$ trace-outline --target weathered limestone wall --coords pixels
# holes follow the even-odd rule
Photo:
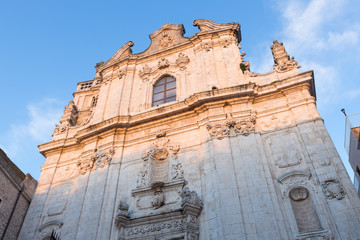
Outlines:
[[[51,142],[41,145],[40,149],[47,159],[43,166],[38,188],[24,223],[19,239],[45,239],[54,229],[64,239],[216,239],[357,239],[360,234],[360,202],[316,108],[313,72],[299,73],[296,61],[287,54],[282,44],[275,41],[271,47],[274,57],[274,71],[264,74],[252,73],[236,45],[240,40],[239,24],[218,24],[202,19],[194,21],[201,31],[194,36],[184,39],[182,25],[167,24],[150,36],[152,43],[144,53],[131,54],[132,41],[126,44],[107,62],[97,64],[97,72],[94,80],[80,83],[72,101],[68,105]],[[155,81],[167,74],[176,78],[177,101],[152,107],[152,89]],[[93,86],[81,90],[83,84],[92,82]],[[97,103],[92,107],[92,99],[97,96]]]

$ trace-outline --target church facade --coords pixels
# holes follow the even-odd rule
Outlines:
[[[54,230],[61,239],[140,239],[183,240],[203,239],[360,239],[360,202],[316,107],[316,95],[313,71],[298,72],[299,65],[286,51],[282,43],[275,41],[271,47],[275,65],[271,72],[261,74],[250,71],[250,63],[244,59],[245,53],[239,51],[241,38],[239,23],[218,24],[204,18],[193,21],[200,30],[194,36],[184,37],[184,25],[166,24],[152,34],[150,47],[142,53],[132,54],[132,42],[125,43],[108,61],[96,64],[96,74],[93,80],[78,83],[74,97],[65,108],[60,124],[55,127],[52,141],[39,146],[42,154],[46,157],[36,192],[22,227],[19,239],[49,239]]]

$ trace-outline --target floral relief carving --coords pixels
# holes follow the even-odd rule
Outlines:
[[[251,116],[243,118],[239,120],[238,120],[231,118],[231,117],[224,121],[215,123],[210,123],[206,125],[207,130],[209,131],[209,135],[213,138],[220,140],[228,136],[230,136],[232,129],[235,135],[242,135],[247,136],[251,133],[255,131],[256,116],[252,115]]]
[[[180,220],[175,220],[166,222],[149,224],[135,227],[127,228],[125,234],[127,236],[133,237],[137,236],[139,237],[145,234],[150,233],[154,234],[154,233],[162,231],[165,229],[170,230],[185,230],[187,226],[187,224],[186,219],[178,219]]]
[[[115,225],[119,228],[121,227],[123,222],[125,221],[123,220],[129,217],[128,211],[129,207],[129,205],[124,201],[120,201],[117,211],[117,213],[115,217]]]
[[[200,45],[202,50],[206,52],[210,51],[213,47],[213,43],[211,42],[206,42],[208,43],[203,43]]]
[[[170,65],[168,60],[164,58],[161,58],[158,62],[158,68],[161,69],[169,67]]]
[[[87,157],[89,158],[82,159],[77,162],[77,166],[79,170],[79,173],[83,175],[92,170],[93,168],[94,163],[92,159],[90,158],[92,157]]]
[[[125,69],[121,69],[120,71],[120,68],[117,75],[119,79],[122,79],[126,74],[126,70]]]
[[[151,73],[151,69],[152,68],[148,67],[148,65],[144,65],[142,69],[142,70],[139,71],[139,77],[143,80],[144,80],[148,79]]]
[[[55,127],[53,135],[58,135],[66,132],[68,129],[70,125],[71,124],[63,124],[61,125],[55,124]]]
[[[225,125],[221,123],[214,123],[210,124],[210,123],[206,125],[206,127],[208,131],[210,136],[213,138],[220,140],[230,135],[230,129],[225,123]]]
[[[169,159],[171,166],[171,180],[179,179],[183,178],[184,173],[182,169],[182,165],[178,159],[178,153],[180,149],[180,145],[170,144],[169,141],[171,140],[163,135],[158,135],[156,140],[148,150],[144,151],[142,158],[143,162],[143,166],[139,173],[137,181],[137,188],[146,187],[150,186],[150,162],[155,160],[159,161],[163,161]]]
[[[83,175],[89,172],[98,168],[102,168],[110,163],[112,159],[112,155],[115,153],[114,148],[110,148],[107,152],[99,151],[96,152],[92,155],[80,160],[77,162],[77,166],[79,170],[79,173]]]
[[[232,42],[231,40],[227,39],[223,39],[219,41],[220,45],[224,48],[228,48],[229,46]]]
[[[167,34],[168,33],[164,31],[162,34],[159,45],[161,46],[159,47],[165,48],[163,47],[168,47],[171,43],[172,45],[173,39],[173,38]]]
[[[286,180],[287,181],[282,182],[282,187],[281,185],[283,196],[286,196],[287,191],[293,187],[296,186],[304,186],[308,189],[313,189],[311,190],[315,191],[313,184],[309,181],[309,179],[301,177],[295,177],[291,178]]]
[[[179,70],[185,70],[186,68],[186,66],[190,61],[189,57],[182,53],[179,53],[178,57],[176,61],[176,65],[181,69]]]
[[[254,132],[255,128],[256,118],[253,114],[252,116],[242,119],[241,120],[236,122],[234,126],[235,133],[247,136],[251,133]]]
[[[102,168],[111,162],[112,158],[112,156],[114,153],[114,148],[110,148],[108,152],[106,153],[102,151],[95,152],[92,158],[94,159],[92,160],[96,163],[96,167],[98,168]]]
[[[182,164],[178,161],[177,156],[173,161],[171,166],[172,178],[174,180],[179,179],[183,179],[184,177],[184,172],[182,168]]]
[[[201,208],[203,207],[203,205],[202,201],[199,197],[195,191],[189,191],[191,190],[187,187],[184,187],[180,194],[181,198],[181,203],[179,204],[183,207],[185,204],[189,204],[194,205]]]
[[[331,199],[335,198],[338,200],[340,200],[344,198],[346,194],[346,193],[341,183],[338,179],[331,179],[323,182],[322,185],[323,191],[327,199]]]

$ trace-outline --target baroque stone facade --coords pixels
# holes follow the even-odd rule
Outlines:
[[[166,24],[150,35],[151,44],[143,53],[132,54],[132,41],[122,46],[108,61],[97,63],[94,80],[79,82],[72,101],[67,105],[59,125],[55,128],[52,141],[41,145],[40,152],[46,157],[35,196],[23,225],[19,239],[47,239],[52,232],[64,239],[160,239],[166,240],[195,239],[360,239],[360,203],[316,107],[316,98],[313,71],[299,72],[298,63],[287,53],[283,43],[274,41],[270,49],[274,58],[274,69],[267,73],[255,73],[250,71],[250,62],[244,60],[245,52],[239,53],[241,36],[239,23],[218,24],[206,19],[198,19],[192,23],[200,29],[194,36],[186,37],[183,25]]]

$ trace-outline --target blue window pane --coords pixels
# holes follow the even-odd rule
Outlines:
[[[164,103],[164,100],[160,100],[160,101],[153,102],[152,106],[156,106]]]
[[[177,87],[176,86],[176,81],[166,84],[166,89],[169,89]]]
[[[157,93],[159,94],[154,94],[153,101],[156,101],[164,98],[164,93]]]
[[[168,98],[167,97],[166,102],[171,102],[176,100],[176,96]]]
[[[154,93],[158,93],[159,92],[164,91],[164,85],[162,85],[154,87]]]
[[[166,91],[166,97],[169,97],[176,96],[176,89],[174,89]]]

